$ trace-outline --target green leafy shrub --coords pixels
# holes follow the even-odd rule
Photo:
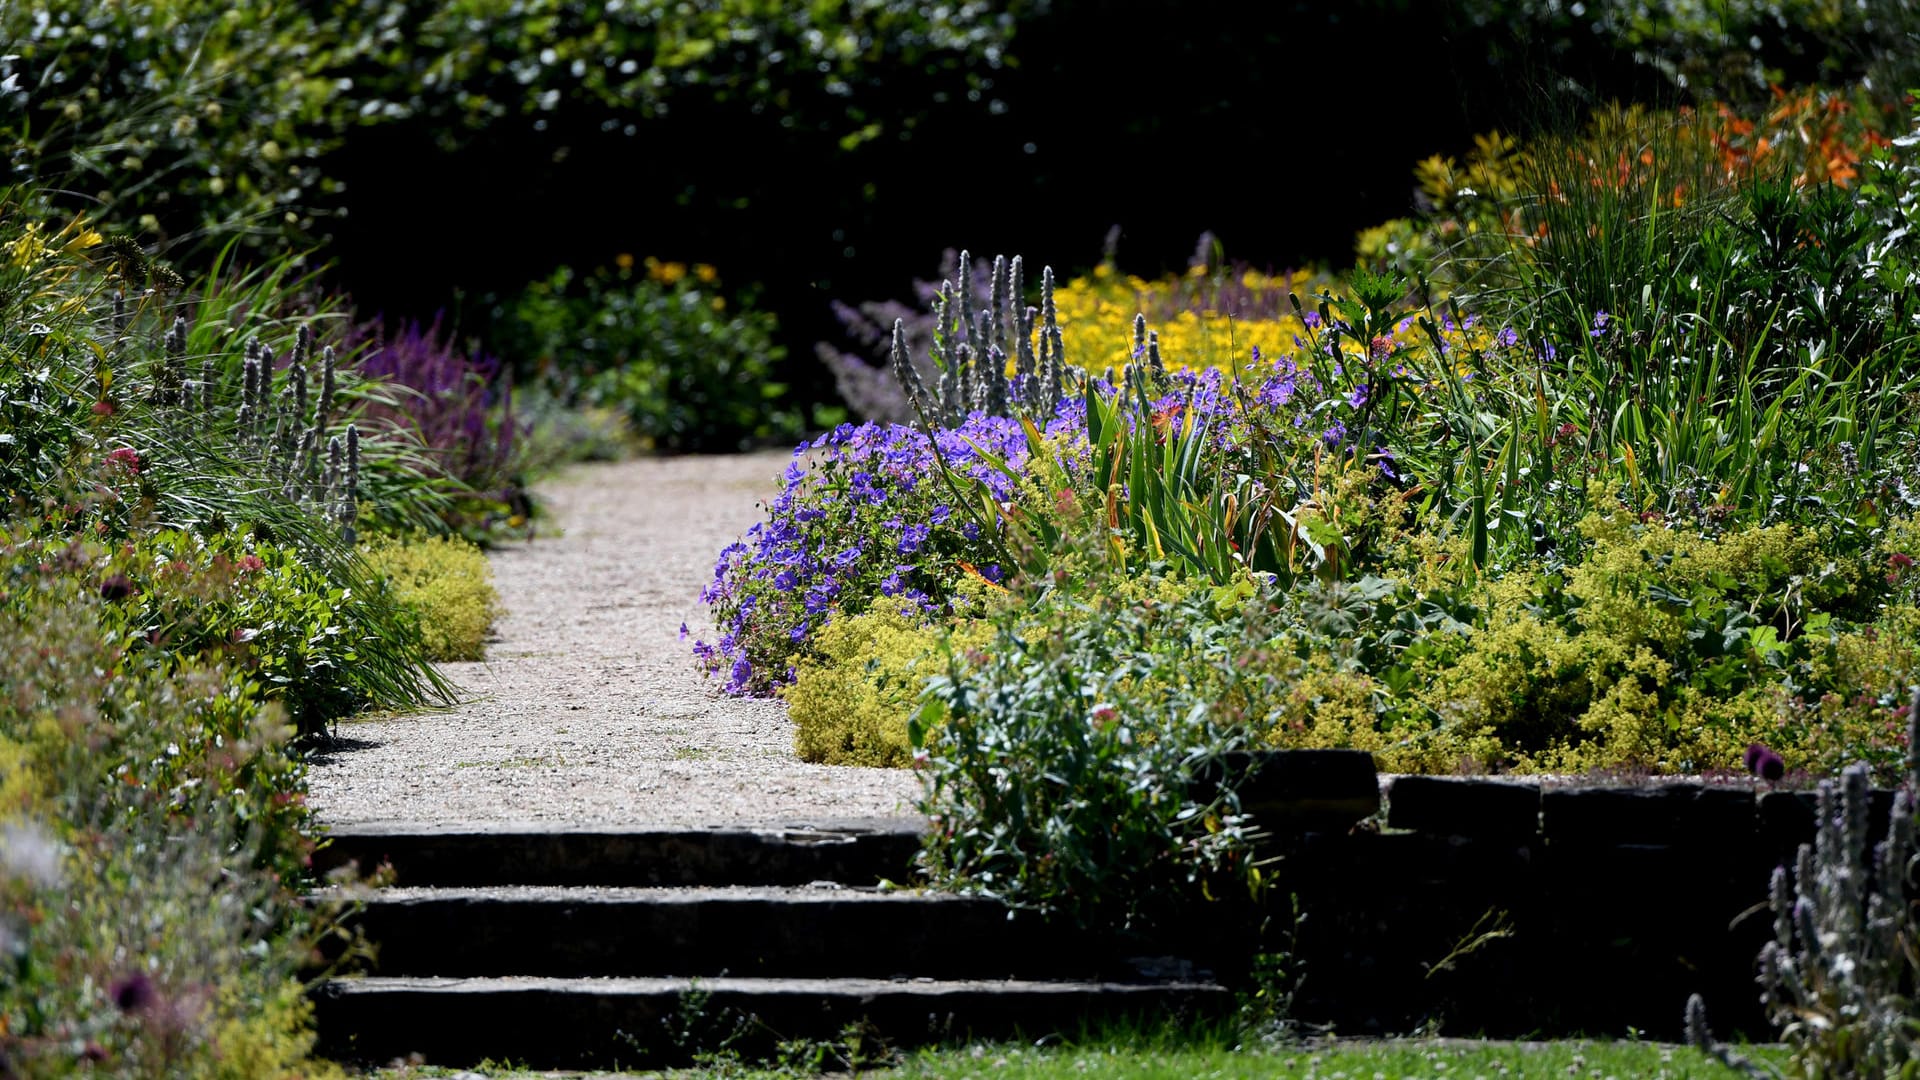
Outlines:
[[[1690,773],[1737,768],[1747,744],[1764,741],[1797,768],[1822,773],[1864,757],[1886,772],[1900,759],[1898,697],[1920,662],[1908,576],[1907,529],[1894,530],[1884,546],[1840,558],[1818,534],[1785,526],[1746,528],[1713,538],[1675,526],[1641,522],[1620,510],[1587,520],[1591,545],[1581,562],[1517,564],[1495,579],[1473,571],[1464,539],[1415,534],[1395,559],[1356,581],[1310,582],[1242,613],[1241,635],[1223,662],[1185,674],[1251,727],[1259,743],[1279,747],[1347,746],[1370,750],[1385,770],[1410,772],[1627,770]]]
[[[1713,3],[1683,2],[1653,4],[1611,0],[1569,5],[1548,0],[1462,0],[1455,7],[1477,26],[1510,26],[1522,54],[1544,52],[1556,58],[1595,43],[1650,67],[1671,81],[1676,91],[1714,99],[1765,100],[1769,84],[1779,84],[1789,70],[1799,78],[1852,81],[1869,72],[1885,77],[1913,68],[1892,61],[1906,60],[1912,25],[1910,8],[1894,0],[1837,3],[1832,0],[1717,0]],[[1897,94],[1908,82],[1874,80],[1883,94]]]
[[[924,811],[932,822],[921,859],[933,882],[1098,924],[1129,926],[1165,919],[1229,881],[1258,881],[1250,859],[1251,834],[1232,791],[1211,789],[1200,782],[1221,755],[1248,745],[1247,729],[1227,721],[1185,672],[1204,666],[1233,636],[1214,589],[1143,576],[1128,583],[1096,578],[1085,591],[1051,591],[1029,610],[1014,605],[994,616],[992,640],[981,649],[949,655],[947,672],[933,679],[910,729],[916,746],[926,750]]]
[[[364,553],[371,570],[386,581],[397,602],[417,617],[427,658],[436,662],[482,660],[486,641],[500,608],[487,557],[478,547],[455,537],[420,536],[402,540],[384,540],[369,546]]]
[[[1619,511],[1586,523],[1593,546],[1578,566],[1511,575],[1489,589],[1478,627],[1463,634],[1458,659],[1427,682],[1426,701],[1452,727],[1491,735],[1511,762],[1532,768],[1566,771],[1598,766],[1690,772],[1733,767],[1747,743],[1764,740],[1799,766],[1829,763],[1836,754],[1868,752],[1887,765],[1893,732],[1855,731],[1843,746],[1795,719],[1804,704],[1830,695],[1878,699],[1896,687],[1880,681],[1913,662],[1915,642],[1891,619],[1874,628],[1879,597],[1868,555],[1837,559],[1817,534],[1784,526],[1745,529],[1712,539],[1668,526],[1640,525]]]
[[[51,0],[0,9],[0,49],[9,119],[0,125],[0,147],[26,180],[81,196],[102,218],[127,222],[163,243],[223,242],[236,237],[269,251],[314,229],[313,205],[332,188],[320,160],[354,119],[354,107],[330,70],[343,53],[371,45],[375,28],[345,10],[323,21],[297,5],[269,4],[239,8],[197,0],[156,0],[108,4]]]
[[[679,101],[704,99],[717,104],[738,103],[756,112],[777,102],[783,130],[816,131],[850,149],[880,136],[910,134],[928,103],[990,88],[1019,16],[1036,7],[1028,3],[932,8],[897,0],[851,5],[769,5],[750,0],[726,0],[694,8],[675,8],[659,0],[585,7],[554,0],[533,0],[503,9],[487,0],[415,1],[389,5],[381,22],[401,28],[363,70],[354,72],[365,111],[379,116],[425,116],[446,142],[459,142],[463,131],[517,116],[543,121],[563,114],[612,112],[625,122],[624,134],[635,135],[634,123],[665,114]],[[901,93],[905,78],[927,87],[922,94]]]
[[[108,545],[86,539],[88,520],[55,507],[46,517],[0,526],[0,537],[38,564],[84,567],[99,586],[122,598],[101,616],[112,627],[126,631],[136,656],[162,671],[210,654],[253,676],[252,692],[263,699],[279,702],[302,734],[313,734],[357,710],[396,703],[394,692],[420,678],[413,666],[422,662],[418,632],[377,578],[357,571],[351,588],[293,550],[230,531],[208,535],[167,528],[140,529]]]
[[[126,611],[140,600],[97,549],[81,543],[21,541],[18,521],[0,528],[0,636],[11,643],[0,663],[0,829],[6,836],[0,874],[9,962],[0,973],[0,1050],[22,1075],[65,1075],[89,1060],[120,1075],[248,1076],[332,1073],[305,1060],[313,1044],[299,975],[331,917],[297,903],[317,830],[304,803],[304,768],[288,747],[293,730],[240,671],[250,643],[183,651],[165,631]],[[148,581],[145,590],[191,604],[210,589],[202,578],[171,573]]]
[[[622,410],[644,446],[676,450],[733,450],[763,441],[797,437],[799,417],[776,406],[786,387],[773,377],[785,350],[773,343],[774,318],[752,310],[750,298],[728,300],[711,268],[649,261],[645,273],[635,273],[631,265],[579,275],[564,266],[549,279],[535,283],[497,313],[497,347],[521,370],[552,386],[568,403]]]

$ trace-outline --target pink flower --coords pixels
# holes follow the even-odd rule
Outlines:
[[[108,461],[126,468],[129,473],[136,474],[140,472],[142,462],[140,457],[134,449],[122,447],[113,451],[108,455]]]
[[[259,556],[250,553],[241,557],[238,561],[238,568],[243,574],[263,569],[265,565],[263,560]]]

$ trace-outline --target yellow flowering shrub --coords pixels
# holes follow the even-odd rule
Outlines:
[[[364,551],[371,568],[387,579],[397,600],[418,617],[428,658],[436,662],[477,661],[484,657],[485,643],[500,610],[489,564],[481,549],[458,537],[424,537],[401,541],[382,539]]]
[[[818,764],[905,768],[913,760],[907,725],[928,677],[944,671],[946,630],[877,605],[863,614],[833,618],[814,638],[818,655],[798,662],[795,681],[780,691],[795,727],[795,750],[802,760]],[[984,645],[991,635],[985,625],[962,619],[953,626],[951,648],[959,652]]]
[[[1526,771],[1637,768],[1684,773],[1736,763],[1748,742],[1763,741],[1797,765],[1820,761],[1833,745],[1819,727],[1847,723],[1836,715],[1842,699],[1827,693],[1810,703],[1789,695],[1786,688],[1798,683],[1865,688],[1901,683],[1913,657],[1910,632],[1824,631],[1833,621],[1819,611],[1845,605],[1856,588],[1849,565],[1828,560],[1815,533],[1786,526],[1747,529],[1716,538],[1638,521],[1620,511],[1590,515],[1582,529],[1594,545],[1579,566],[1536,574],[1515,572],[1486,587],[1483,628],[1455,634],[1459,660],[1436,672],[1419,695],[1441,725],[1462,739],[1489,738],[1498,751],[1490,761]],[[1804,622],[1787,635],[1773,624],[1797,608]]]

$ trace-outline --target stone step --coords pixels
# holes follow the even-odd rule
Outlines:
[[[377,948],[374,971],[384,976],[661,976],[1027,978],[1140,979],[1205,970],[1205,945],[1191,941],[1178,945],[1073,932],[990,900],[903,890],[857,889],[838,886],[648,887],[491,886],[347,891],[365,906],[350,919]]]
[[[365,873],[388,863],[400,885],[443,886],[528,885],[682,886],[711,885],[802,885],[819,880],[859,885],[910,881],[924,823],[916,818],[893,818],[807,826],[711,829],[574,829],[545,826],[459,827],[366,824],[335,826],[328,844],[315,855],[315,869],[322,874],[353,862]]]
[[[380,1063],[417,1054],[430,1065],[458,1067],[493,1059],[535,1069],[656,1068],[687,1063],[696,1053],[728,1048],[746,1055],[770,1053],[784,1040],[840,1038],[851,1029],[898,1048],[959,1038],[1030,1038],[1125,1018],[1218,1015],[1232,1006],[1230,993],[1209,981],[1138,983],[850,979],[672,978],[367,978],[329,980],[314,991],[321,1054],[337,1060]]]

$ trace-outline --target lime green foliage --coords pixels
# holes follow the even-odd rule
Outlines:
[[[773,375],[785,349],[774,344],[775,320],[771,314],[752,311],[750,297],[729,299],[710,266],[692,268],[650,260],[640,272],[629,264],[580,276],[564,266],[547,280],[536,282],[501,312],[498,348],[520,370],[537,374],[570,403],[623,410],[644,446],[682,450],[726,450],[800,434],[799,416],[774,407],[786,388]]]
[[[1394,771],[1627,769],[1686,773],[1737,768],[1745,745],[1760,740],[1785,755],[1791,767],[1823,772],[1863,757],[1885,773],[1902,760],[1898,697],[1920,663],[1910,584],[1896,545],[1838,558],[1818,533],[1788,526],[1754,527],[1711,537],[1615,512],[1584,523],[1592,545],[1580,564],[1522,564],[1493,580],[1474,573],[1461,542],[1417,541],[1388,575],[1298,589],[1265,612],[1249,612],[1237,665],[1260,671],[1259,679],[1230,679],[1216,691],[1274,746],[1349,746],[1372,750],[1383,767]]]
[[[396,600],[417,618],[427,659],[437,662],[478,661],[484,657],[485,642],[500,611],[489,562],[477,546],[457,537],[416,536],[402,540],[388,539],[371,544],[364,553],[371,570],[385,579]]]
[[[943,646],[962,654],[987,644],[988,629],[977,620],[960,620],[950,630],[881,605],[857,615],[834,618],[813,639],[818,655],[799,659],[795,681],[780,691],[795,727],[795,749],[802,760],[819,764],[902,767],[912,762],[913,751],[907,718],[917,710],[926,682],[937,672],[946,671]]]

